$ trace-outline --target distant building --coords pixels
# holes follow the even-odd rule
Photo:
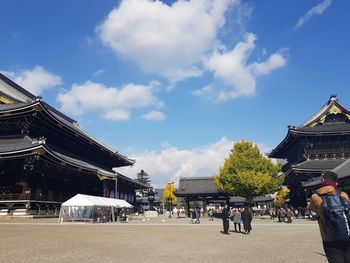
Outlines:
[[[181,177],[179,181],[179,186],[175,192],[176,197],[181,198],[186,205],[187,210],[190,206],[190,202],[200,203],[205,213],[208,205],[213,205],[217,204],[218,206],[225,203],[230,203],[230,207],[241,207],[245,205],[246,199],[240,196],[231,196],[228,194],[220,191],[217,187],[214,182],[213,177]],[[258,196],[253,200],[255,206],[260,205],[265,205],[275,199],[267,196]],[[189,211],[186,212],[189,214]]]
[[[333,170],[338,174],[341,188],[349,193],[350,187],[350,111],[341,105],[334,94],[319,111],[299,126],[289,126],[287,135],[282,141],[269,155],[269,157],[283,159],[288,161],[283,167],[283,172],[285,177],[284,183],[290,190],[290,204],[294,207],[307,207],[307,200],[314,189],[320,186],[321,181],[320,178],[322,173],[329,170]]]
[[[0,214],[55,214],[62,202],[79,193],[83,194],[123,199],[131,203],[135,202],[135,189],[143,189],[143,185],[119,173],[115,172],[112,168],[132,165],[135,162],[99,142],[80,128],[75,121],[49,105],[39,97],[35,96],[0,73]]]

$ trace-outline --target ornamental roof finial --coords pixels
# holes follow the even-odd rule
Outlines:
[[[337,95],[336,94],[332,94],[330,97],[330,100],[337,100]]]

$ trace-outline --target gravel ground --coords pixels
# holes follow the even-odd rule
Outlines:
[[[128,223],[87,224],[79,223],[57,223],[57,219],[13,220],[0,220],[0,262],[100,262],[154,263],[161,262],[181,263],[188,262],[270,262],[292,262],[323,263],[327,262],[324,256],[317,223],[306,220],[296,220],[291,224],[273,222],[267,219],[254,219],[252,234],[246,235],[232,232],[228,235],[222,235],[222,220],[211,222],[206,219],[202,219],[201,224],[189,224],[188,218],[170,219],[160,217],[145,221],[132,221]]]

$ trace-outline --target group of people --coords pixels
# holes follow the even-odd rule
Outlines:
[[[270,219],[274,220],[274,218],[278,217],[278,222],[281,222],[292,223],[292,217],[295,216],[290,208],[286,208],[280,207],[274,210],[270,210]]]
[[[199,224],[200,222],[201,209],[199,208],[190,208],[190,215],[191,221],[190,219],[190,224]]]
[[[230,210],[227,204],[226,203],[222,211],[223,229],[223,234],[229,234],[229,224],[230,218],[234,224],[234,228],[235,232],[240,232],[241,234],[241,225],[243,222],[243,229],[245,234],[249,234],[252,229],[251,222],[253,218],[253,214],[251,210],[247,207],[246,206],[243,210],[236,208],[234,208]]]

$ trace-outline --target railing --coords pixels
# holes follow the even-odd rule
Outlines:
[[[16,193],[0,193],[0,200],[45,200],[47,199],[45,195],[39,194],[21,193],[20,194]]]

